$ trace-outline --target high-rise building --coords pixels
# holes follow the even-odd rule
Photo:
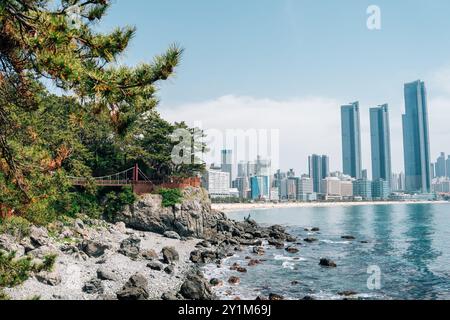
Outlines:
[[[221,171],[229,173],[229,186],[231,189],[233,177],[233,155],[232,150],[222,150],[221,155]]]
[[[245,177],[238,177],[235,181],[235,188],[237,188],[239,192],[239,197],[242,199],[248,199],[250,191],[251,191],[250,186],[250,181],[248,177],[244,176]]]
[[[341,118],[342,140],[343,173],[357,179],[361,178],[362,170],[361,147],[360,122],[359,102],[355,102],[349,105],[345,105],[341,107]]]
[[[449,177],[450,179],[450,156],[448,156],[448,159],[446,161],[446,165],[447,177]]]
[[[435,177],[439,178],[446,177],[447,177],[447,165],[446,156],[444,152],[442,152],[438,158],[435,165]]]
[[[300,177],[302,178],[298,178],[297,185],[297,200],[302,201],[313,201],[317,200],[317,195],[314,191],[314,186],[313,179],[312,179],[308,177]]]
[[[427,94],[424,82],[419,80],[414,82],[406,84],[404,89],[405,97],[405,107],[406,111],[403,117],[404,153],[406,184],[406,191],[410,192],[431,193],[431,171],[429,129],[427,98]]]
[[[370,180],[364,179],[360,179],[353,181],[353,188],[354,196],[357,197],[361,197],[363,200],[368,201],[372,200],[372,183]]]
[[[254,176],[250,178],[251,194],[251,198],[254,200],[269,200],[270,198],[270,187],[269,180],[270,180],[268,176]]]
[[[391,165],[391,155],[390,132],[389,112],[389,108],[387,104],[385,104],[378,107],[370,109],[371,144],[372,160],[372,180],[377,180],[382,179],[391,185],[391,178],[392,174]]]
[[[435,171],[436,166],[435,163],[432,163],[431,166],[431,178],[434,179],[436,178],[436,169]]]
[[[313,180],[314,192],[317,193],[322,193],[321,186],[322,180],[330,176],[329,167],[329,157],[325,155],[319,156],[321,155],[313,155],[308,158],[309,166],[309,177]]]
[[[372,182],[372,198],[376,200],[388,200],[391,192],[389,183],[383,179],[377,179]]]
[[[245,162],[242,161],[238,163],[238,177],[248,177],[248,164]]]
[[[230,195],[229,177],[229,173],[218,170],[211,169],[206,171],[202,178],[202,183],[204,187],[208,192],[212,198],[229,197]]]

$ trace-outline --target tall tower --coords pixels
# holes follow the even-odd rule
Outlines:
[[[391,185],[392,172],[391,161],[390,125],[389,118],[389,108],[387,104],[385,104],[378,107],[370,109],[371,144],[372,160],[372,177],[373,181],[382,179],[387,182],[390,187]]]
[[[419,80],[414,82],[405,84],[404,92],[405,96],[405,107],[406,111],[403,117],[404,152],[406,192],[416,192],[427,193],[431,192],[431,168],[430,153],[429,128],[427,98],[427,94],[424,82]]]
[[[233,175],[233,165],[232,150],[222,150],[221,157],[221,169],[224,173],[225,172],[229,173],[230,178],[229,185],[230,189],[232,187]]]
[[[341,118],[342,140],[343,173],[357,179],[361,178],[362,171],[361,148],[360,121],[359,102],[355,102],[341,107]]]
[[[322,180],[328,177],[330,173],[329,170],[329,157],[325,155],[319,156],[321,155],[313,155],[308,158],[309,168],[309,176],[313,182],[313,191],[316,193],[322,193],[321,184],[322,186]]]

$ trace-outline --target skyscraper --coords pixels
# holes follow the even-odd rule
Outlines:
[[[387,182],[390,187],[391,183],[392,172],[391,167],[391,156],[390,133],[389,108],[387,104],[385,104],[378,107],[370,109],[371,144],[372,160],[372,179],[375,181],[381,179]]]
[[[447,168],[446,157],[444,152],[442,152],[438,158],[435,165],[435,177],[439,178],[446,177],[447,177]]]
[[[447,176],[449,179],[450,177],[450,157],[449,155],[447,160],[446,160]]]
[[[329,175],[329,157],[325,155],[319,156],[321,155],[313,155],[308,158],[309,166],[309,176],[313,181],[313,191],[316,193],[322,193],[321,187],[322,183],[321,183],[323,179],[327,178]]]
[[[406,111],[403,117],[404,153],[406,184],[406,191],[411,192],[431,193],[431,168],[430,153],[429,130],[427,98],[427,94],[424,82],[419,80],[414,82],[406,84],[404,89],[405,97],[405,107]]]
[[[360,123],[359,102],[355,102],[341,107],[341,118],[342,140],[343,173],[357,179],[361,178],[362,165],[361,154],[361,146]]]
[[[229,173],[229,186],[231,189],[233,177],[233,167],[232,150],[222,150],[221,157],[221,169],[224,173],[225,172]]]

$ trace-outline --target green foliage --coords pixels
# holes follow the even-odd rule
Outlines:
[[[0,289],[0,301],[3,301],[10,300],[10,297],[6,294]]]
[[[13,287],[21,284],[28,279],[31,273],[37,273],[43,271],[50,271],[53,267],[54,263],[56,259],[56,256],[51,256],[45,257],[44,262],[40,264],[37,264],[33,262],[31,257],[17,258],[16,257],[15,253],[6,253],[0,250],[0,288],[9,287]]]
[[[13,236],[18,239],[21,239],[29,235],[31,225],[29,221],[21,217],[13,216],[12,217],[3,219],[0,219],[0,234],[8,234]]]
[[[114,215],[119,212],[127,205],[133,204],[136,200],[136,196],[133,192],[131,188],[127,187],[118,193],[114,192],[109,193],[105,196],[104,203],[105,203],[104,212],[105,217],[111,221],[115,220],[114,219]]]
[[[158,192],[162,197],[162,203],[163,207],[169,207],[173,206],[182,202],[183,197],[182,193],[180,189],[165,189],[163,188],[158,190]]]

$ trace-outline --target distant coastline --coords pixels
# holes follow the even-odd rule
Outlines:
[[[450,201],[381,201],[377,202],[318,202],[304,203],[300,202],[296,203],[292,202],[286,203],[248,203],[212,204],[213,209],[227,213],[232,212],[250,210],[265,210],[274,209],[297,208],[324,208],[348,206],[358,206],[381,205],[397,205],[420,204],[450,204]]]

